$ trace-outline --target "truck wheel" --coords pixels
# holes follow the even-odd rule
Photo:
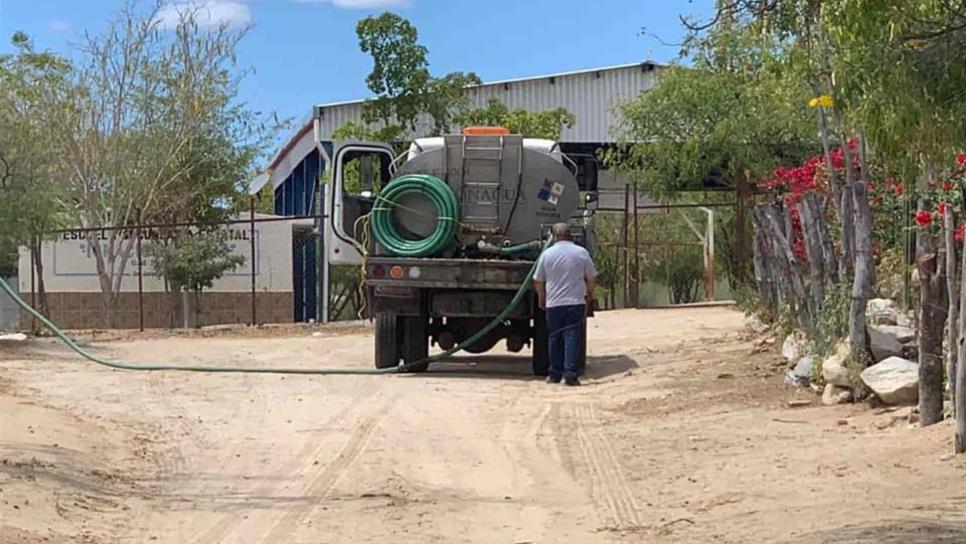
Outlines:
[[[547,375],[549,367],[549,358],[548,335],[545,312],[537,308],[534,315],[534,325],[532,337],[532,370],[534,375],[541,376]]]
[[[394,367],[398,366],[399,356],[399,332],[397,328],[398,322],[396,314],[392,313],[380,313],[375,316],[375,357],[374,361],[376,368],[381,369]]]
[[[422,360],[428,357],[429,339],[427,333],[427,320],[421,316],[407,316],[398,318],[401,322],[401,334],[402,358],[406,364]],[[406,367],[406,372],[423,372],[428,369],[429,363],[424,362]]]

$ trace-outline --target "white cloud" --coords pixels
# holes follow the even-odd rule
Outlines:
[[[60,33],[65,32],[71,28],[71,24],[69,22],[62,20],[52,20],[48,22],[48,27],[51,31]]]
[[[303,3],[330,3],[337,7],[347,9],[363,9],[380,8],[403,7],[407,7],[411,4],[409,0],[296,0],[296,2]]]
[[[252,19],[249,7],[240,1],[230,0],[193,0],[182,2],[166,3],[159,8],[157,18],[161,27],[171,29],[177,26],[183,14],[194,13],[199,26],[205,28],[214,28],[222,25],[231,26],[243,26],[251,23]]]

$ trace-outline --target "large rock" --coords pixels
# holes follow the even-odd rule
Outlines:
[[[848,369],[845,364],[847,356],[837,352],[823,361],[822,370],[823,377],[828,384],[844,387],[850,386],[851,382]]]
[[[792,334],[785,338],[782,345],[782,354],[786,359],[790,365],[795,364],[803,357],[807,354],[807,348],[806,341],[801,337],[795,334]]]
[[[916,339],[916,331],[910,327],[891,325],[878,325],[874,327],[881,332],[893,335],[900,343],[905,344]]]
[[[866,313],[867,322],[871,325],[898,325],[899,315],[895,307],[895,303],[889,299],[871,299],[867,302]]]
[[[869,325],[868,328],[870,347],[873,357],[876,362],[882,361],[890,357],[901,357],[903,354],[903,345],[898,339],[896,333],[885,329],[881,326]],[[890,327],[894,329],[897,327]]]
[[[824,405],[831,405],[842,404],[850,402],[853,400],[851,390],[845,387],[841,387],[830,383],[825,385],[825,388],[823,392],[822,401]]]
[[[786,385],[803,387],[808,386],[811,380],[813,368],[816,360],[810,356],[806,356],[800,358],[793,369],[790,370],[786,373],[785,380]]]
[[[890,357],[863,370],[860,376],[862,381],[886,404],[915,404],[918,399],[918,364],[899,357]]]

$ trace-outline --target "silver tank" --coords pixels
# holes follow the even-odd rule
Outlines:
[[[394,175],[429,174],[444,180],[454,191],[460,202],[461,227],[460,242],[463,246],[475,245],[481,238],[496,244],[519,244],[540,238],[542,227],[569,220],[577,209],[580,197],[576,177],[562,162],[562,156],[553,142],[547,140],[525,139],[518,135],[492,136],[470,136],[456,135],[416,140],[412,145],[406,161]],[[417,236],[425,237],[435,229],[437,221],[436,207],[424,196],[413,194],[400,199],[395,214],[397,224]]]

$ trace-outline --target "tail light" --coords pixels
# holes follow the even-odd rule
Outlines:
[[[384,267],[381,265],[375,265],[371,270],[372,275],[377,278],[381,278],[385,277],[386,272]]]

